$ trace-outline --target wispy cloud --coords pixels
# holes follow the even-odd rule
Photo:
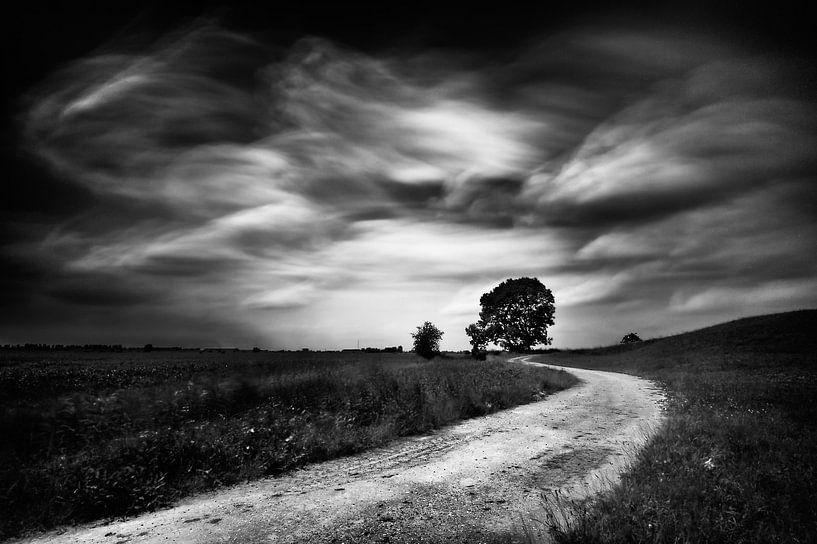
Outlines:
[[[431,51],[420,56],[363,54],[317,38],[305,39],[283,52],[209,24],[174,33],[136,54],[110,48],[68,65],[32,93],[24,119],[24,145],[63,180],[93,193],[94,204],[65,221],[39,225],[47,234],[20,242],[6,260],[22,265],[49,257],[40,279],[2,278],[31,292],[31,303],[17,302],[14,312],[31,314],[52,304],[115,307],[126,313],[150,315],[129,338],[148,338],[167,326],[163,315],[208,317],[205,330],[221,341],[337,347],[367,333],[374,344],[406,343],[416,320],[435,319],[444,326],[448,346],[465,347],[464,326],[475,318],[479,291],[509,276],[536,275],[554,290],[559,308],[554,336],[560,345],[611,341],[604,327],[577,325],[576,319],[603,320],[625,312],[634,324],[649,311],[690,316],[669,326],[757,312],[755,292],[770,309],[817,304],[810,282],[817,264],[808,257],[815,243],[817,117],[813,100],[797,89],[800,65],[781,58],[750,53],[710,37],[631,29],[579,28],[540,40],[502,64]]]

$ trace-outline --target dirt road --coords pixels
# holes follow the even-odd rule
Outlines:
[[[311,466],[285,477],[268,479],[185,500],[173,508],[114,523],[73,529],[65,533],[43,535],[28,542],[112,544],[186,542],[294,543],[299,542],[501,542],[539,513],[541,489],[559,489],[577,494],[595,490],[602,482],[613,482],[629,455],[642,444],[662,421],[660,406],[663,396],[651,382],[627,375],[567,368],[583,381],[579,386],[549,396],[545,400],[469,421],[439,431],[431,435],[400,440],[382,449]],[[525,357],[518,362],[532,364]]]

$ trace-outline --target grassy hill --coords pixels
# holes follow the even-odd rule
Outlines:
[[[628,367],[632,365],[634,358],[645,363],[651,357],[656,358],[653,364],[647,364],[643,368],[648,370],[661,363],[678,362],[673,358],[681,352],[691,352],[708,354],[728,352],[733,353],[784,353],[792,354],[817,352],[817,310],[802,310],[784,313],[749,317],[673,336],[629,344],[622,344],[600,348],[573,350],[562,353],[572,357],[583,355],[605,356],[629,353],[631,358],[621,360],[617,363]]]
[[[747,318],[675,336],[626,345],[554,353],[538,357],[544,363],[625,372],[653,379],[664,385],[668,394],[667,424],[654,440],[640,453],[632,470],[622,478],[621,485],[604,497],[585,507],[571,527],[553,527],[558,542],[817,542],[817,310],[808,310]]]

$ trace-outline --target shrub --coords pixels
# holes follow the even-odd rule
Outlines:
[[[444,333],[427,320],[423,325],[417,327],[417,332],[412,334],[414,341],[414,350],[416,354],[427,359],[430,359],[439,353],[439,343]]]

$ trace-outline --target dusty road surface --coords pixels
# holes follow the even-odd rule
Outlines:
[[[505,542],[533,517],[541,517],[541,489],[557,489],[584,494],[600,482],[613,482],[625,459],[660,425],[662,393],[649,381],[621,374],[566,368],[583,381],[576,387],[551,395],[544,400],[452,426],[431,435],[400,440],[378,450],[307,467],[288,476],[263,480],[188,499],[169,509],[110,524],[80,527],[37,537],[28,542],[112,544],[186,542],[286,543],[345,542]],[[521,357],[519,363],[535,364]]]

